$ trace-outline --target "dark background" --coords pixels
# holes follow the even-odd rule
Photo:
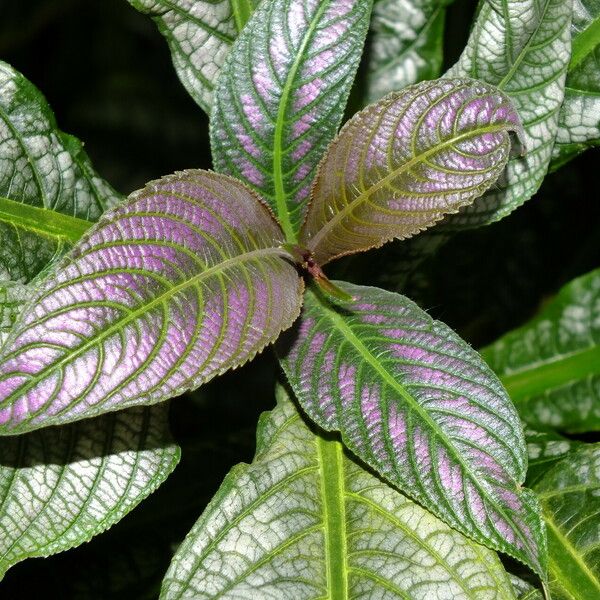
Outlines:
[[[194,167],[211,168],[207,117],[182,88],[173,70],[168,47],[149,18],[136,12],[125,0],[0,0],[0,59],[10,63],[41,89],[54,109],[60,128],[82,139],[97,171],[124,195],[148,181],[180,169]],[[254,448],[254,430],[259,413],[273,407],[273,382],[280,372],[268,350],[254,363],[224,376],[172,404],[172,429],[183,450],[183,460],[172,477],[147,501],[108,532],[77,549],[46,559],[29,560],[11,569],[0,586],[0,599],[21,600],[36,598],[129,599],[154,598],[173,551],[217,489],[225,474],[235,462],[251,460]],[[546,178],[539,194],[501,223],[458,235],[420,268],[403,290],[436,317],[444,320],[477,348],[495,339],[498,335],[528,319],[559,287],[571,279],[600,265],[600,205],[595,187],[600,151],[593,149]],[[446,42],[446,63],[453,64],[466,40],[475,2],[459,0],[449,9]],[[346,278],[373,283],[364,273],[373,273],[373,264],[384,273],[392,273],[399,246],[391,245],[363,259],[359,257],[343,265]]]

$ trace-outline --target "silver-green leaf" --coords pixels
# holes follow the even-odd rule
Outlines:
[[[253,3],[254,0],[248,0],[244,3],[234,0],[127,0],[131,5],[139,11],[152,17],[168,44],[172,55],[172,61],[179,79],[189,94],[206,113],[210,113],[215,83],[227,55],[238,33],[236,18],[241,21],[245,13],[238,14],[235,9],[236,5]]]
[[[290,398],[280,388],[277,408],[262,417],[259,425],[256,457],[251,465],[238,465],[229,474],[214,498],[178,550],[163,583],[161,600],[226,598],[235,599],[270,598],[296,600],[375,598],[425,600],[437,598],[458,599],[515,599],[512,586],[495,553],[480,546],[448,527],[425,510],[382,482],[348,457],[339,441],[308,427]]]
[[[567,76],[564,101],[559,114],[559,127],[553,155],[553,167],[557,167],[588,147],[600,144],[600,2],[596,0],[573,0],[572,35],[572,54]]]
[[[0,61],[0,279],[26,282],[33,278],[49,261],[82,235],[106,208],[116,204],[120,199],[119,195],[95,173],[80,141],[58,129],[53,113],[39,90],[21,74],[7,64]]]
[[[486,194],[471,206],[447,218],[444,225],[450,228],[476,227],[501,219],[530,198],[539,188],[548,168],[558,128],[558,115],[563,100],[565,79],[570,53],[571,0],[522,0],[518,2],[507,0],[487,0],[481,3],[477,19],[464,52],[458,62],[448,73],[449,77],[468,76],[494,84],[511,98],[523,122],[525,155],[514,157],[508,164],[505,176]]]
[[[115,524],[160,485],[174,469],[179,459],[180,451],[169,434],[167,406],[137,408],[59,428],[50,428],[20,436],[4,438],[0,446],[0,578],[11,565],[30,557],[48,556],[81,544]]]
[[[439,76],[442,63],[443,37],[445,16],[445,6],[448,2],[444,0],[375,0],[369,33],[367,37],[366,50],[368,58],[364,83],[365,89],[364,93],[366,104],[376,101],[387,94],[423,80],[433,79]]]

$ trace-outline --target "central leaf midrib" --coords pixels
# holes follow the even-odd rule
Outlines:
[[[466,132],[443,142],[415,156],[410,160],[392,171],[387,175],[368,188],[364,190],[348,203],[327,222],[324,224],[314,236],[308,240],[308,245],[314,252],[323,237],[341,220],[351,213],[362,203],[368,201],[370,197],[380,189],[386,187],[391,181],[410,169],[416,164],[427,159],[432,155],[448,147],[467,139],[483,134],[500,132],[507,129],[507,124],[483,127],[473,131]]]
[[[59,238],[66,238],[74,243],[94,224],[92,222],[45,208],[33,206],[0,196],[0,221],[28,230],[36,231],[44,235]]]
[[[588,566],[579,556],[576,548],[574,548],[569,539],[565,537],[549,515],[545,515],[545,519],[547,527],[550,564],[550,572],[555,575],[561,586],[568,590],[573,591],[571,586],[575,579],[570,574],[574,568],[578,574],[577,582],[574,595],[582,600],[596,600],[600,595],[600,583]],[[564,572],[557,560],[557,555],[563,559],[567,558],[570,564],[569,575]],[[551,551],[553,544],[557,545],[561,552],[557,554]],[[583,583],[587,584],[585,590],[582,590]],[[581,597],[581,593],[586,594]]]
[[[327,577],[327,587],[330,593],[327,600],[347,600],[348,594],[348,577],[346,537],[346,517],[344,493],[344,477],[342,452],[340,443],[336,441],[328,441],[319,436],[316,443],[319,459],[321,482],[321,488],[324,516],[325,558]]]
[[[273,172],[276,204],[279,218],[288,243],[295,243],[297,239],[288,210],[286,193],[283,181],[283,166],[282,162],[283,152],[283,130],[292,87],[299,68],[304,58],[304,53],[326,8],[329,4],[328,0],[322,1],[309,26],[305,33],[293,63],[287,75],[278,109],[275,125],[273,144]]]
[[[228,259],[209,268],[162,293],[149,302],[140,306],[116,321],[109,327],[80,346],[69,352],[60,360],[49,365],[16,389],[0,403],[0,406],[5,405],[11,401],[14,397],[25,393],[40,382],[51,372],[61,368],[65,364],[73,360],[117,331],[158,305],[167,300],[179,292],[219,272],[253,259],[258,257],[271,255],[284,257],[288,255],[281,248],[272,247],[255,250]],[[6,373],[9,377],[12,373]]]
[[[478,491],[483,494],[489,503],[510,523],[514,525],[513,519],[506,512],[503,506],[499,506],[494,498],[487,490],[482,488],[478,478],[474,476],[470,466],[466,464],[446,434],[423,408],[401,384],[397,382],[370,351],[336,312],[324,304],[314,293],[313,296],[324,312],[342,334],[354,347],[359,353],[377,372],[386,384],[398,392],[430,428],[469,477]],[[514,531],[524,543],[524,547],[527,547],[527,541],[518,527],[512,527]],[[421,498],[422,503],[426,504],[426,498]]]
[[[600,375],[600,345],[570,353],[561,357],[539,362],[498,376],[514,402],[518,402],[545,392],[550,389],[561,387],[571,382],[581,380],[593,375]]]

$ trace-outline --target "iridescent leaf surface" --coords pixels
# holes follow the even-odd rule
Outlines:
[[[235,599],[271,598],[297,600],[378,598],[422,600],[442,599],[515,599],[511,584],[495,553],[482,547],[448,527],[428,512],[376,478],[349,458],[339,441],[312,431],[305,423],[292,401],[280,390],[277,408],[262,417],[259,425],[256,457],[251,465],[239,465],[231,471],[214,498],[178,550],[163,583],[161,600],[226,598]]]
[[[320,265],[338,256],[379,246],[394,238],[407,238],[434,224],[444,216],[472,202],[497,180],[507,161],[511,146],[510,131],[520,131],[519,118],[507,97],[491,86],[468,79],[442,80],[417,84],[391,95],[362,111],[346,124],[320,164],[306,221],[302,228],[301,242],[314,252],[315,259]]]
[[[521,327],[507,334],[482,351],[482,355],[500,378],[524,420],[534,426],[547,426],[569,432],[600,431],[600,270],[596,270],[571,282],[532,320]]]
[[[22,75],[9,65],[0,61],[0,280],[28,282],[56,255],[63,251],[66,245],[78,239],[100,215],[104,209],[117,203],[119,198],[115,191],[95,173],[80,141],[59,130],[52,112],[42,94]]]
[[[534,488],[541,501],[547,526],[548,538],[550,591],[553,600],[595,600],[600,597],[600,528],[598,518],[600,511],[600,444],[595,444],[584,448],[557,464]]]
[[[303,283],[281,246],[283,234],[265,205],[238,181],[207,171],[187,171],[155,181],[130,197],[127,203],[107,213],[64,260],[59,263],[24,310],[0,355],[0,433],[7,434],[75,420],[132,405],[155,403],[195,387],[230,368],[241,365],[277,338],[281,330],[290,326],[299,313]]]
[[[559,127],[553,157],[554,164],[583,151],[587,146],[600,144],[600,0],[573,0],[572,35],[572,54],[566,81],[565,98],[559,114]]]
[[[0,579],[9,567],[29,557],[49,556],[81,544],[115,524],[160,485],[174,469],[179,459],[179,449],[169,435],[167,406],[137,408],[58,428],[50,428],[20,436],[4,438],[0,446]]]
[[[215,169],[243,180],[264,197],[276,213],[289,241],[293,241],[303,219],[316,167],[341,122],[347,98],[359,61],[369,22],[371,0],[275,0],[261,3],[236,42],[219,79],[211,120],[211,142]]]
[[[361,460],[450,525],[482,543],[505,552],[525,562],[542,575],[545,569],[545,539],[535,495],[519,486],[524,481],[527,459],[521,424],[517,414],[496,377],[477,354],[448,327],[430,317],[408,298],[378,289],[335,282],[356,300],[337,308],[308,289],[302,315],[296,327],[276,345],[286,374],[303,408],[317,424],[327,430],[341,432],[342,440]]]
[[[564,95],[564,86],[570,51],[571,0],[490,0],[481,3],[479,13],[465,50],[459,61],[448,73],[448,77],[469,76],[496,85],[511,98],[523,122],[525,155],[513,158],[508,164],[506,176],[484,196],[471,206],[444,221],[444,226],[454,228],[475,227],[501,219],[531,197],[538,189],[547,171],[558,127],[558,114]]]
[[[442,64],[443,39],[446,1],[442,0],[375,0],[369,33],[367,37],[366,50],[368,57],[365,76],[365,104],[374,102],[387,94],[423,80],[433,79],[439,76]]]
[[[234,10],[235,0],[128,0],[130,4],[140,12],[150,15],[169,45],[174,66],[181,83],[201,108],[210,113],[215,84],[226,57],[238,33],[236,17],[240,19],[244,16]]]

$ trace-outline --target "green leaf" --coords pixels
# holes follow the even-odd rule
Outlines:
[[[463,206],[471,203],[496,181],[503,170],[511,150],[511,132],[521,132],[520,120],[509,99],[494,87],[469,79],[439,79],[418,84],[389,95],[355,115],[343,128],[322,159],[313,188],[310,206],[301,233],[301,243],[313,252],[314,260],[321,265],[337,257],[379,246],[392,239],[411,237]]]
[[[419,81],[437,78],[440,74],[442,64],[443,40],[446,0],[375,0],[369,33],[367,37],[366,48],[367,61],[364,84],[365,105],[374,102],[391,92],[400,90]]]
[[[598,522],[600,511],[600,444],[595,444],[582,449],[558,463],[534,488],[542,504],[546,521],[548,537],[550,590],[553,600],[597,600],[600,596],[600,528]]]
[[[523,123],[525,156],[514,157],[508,164],[505,176],[477,202],[445,220],[443,227],[460,229],[479,226],[499,220],[529,199],[537,191],[548,169],[558,128],[558,114],[563,100],[565,79],[570,53],[571,0],[489,0],[481,3],[479,13],[465,50],[458,62],[448,73],[449,77],[468,76],[494,84],[511,98]]]
[[[62,257],[62,253],[58,253],[34,278],[26,284],[15,281],[0,280],[0,349],[7,339],[24,307],[30,299],[32,295],[41,284],[46,276],[58,262]]]
[[[349,91],[360,60],[363,43],[367,32],[372,0],[274,0],[260,5],[236,42],[225,64],[217,89],[211,119],[211,143],[215,169],[243,180],[267,201],[278,217],[288,242],[295,242],[297,232],[304,218],[312,183],[318,163],[341,123]]]
[[[425,510],[382,482],[348,457],[340,443],[329,436],[314,432],[306,425],[292,401],[279,389],[277,408],[261,417],[258,429],[256,457],[251,465],[238,465],[229,474],[216,495],[177,551],[163,583],[161,599],[264,598],[290,599],[409,598],[415,600],[430,600],[434,598],[472,599],[479,598],[514,599],[512,586],[495,553],[480,546],[445,525]]]
[[[543,593],[524,580],[512,574],[509,574],[510,580],[518,600],[546,600]]]
[[[527,456],[521,422],[501,384],[477,353],[444,324],[436,321],[407,298],[380,289],[334,282],[356,300],[352,304],[334,305],[309,288],[299,322],[277,343],[277,352],[289,381],[301,405],[314,422],[327,431],[339,431],[346,446],[379,474],[452,526],[481,543],[507,553],[529,565],[543,577],[545,572],[545,537],[537,500],[530,491],[519,487],[525,478]]]
[[[572,54],[567,77],[564,101],[560,111],[558,134],[553,156],[553,168],[556,168],[588,147],[600,144],[600,2],[596,0],[573,0],[572,37]]]
[[[4,438],[0,447],[0,578],[11,565],[30,557],[48,556],[81,544],[115,524],[160,485],[174,469],[179,459],[179,449],[172,440],[168,431],[167,406],[138,408],[59,428],[50,428],[21,436]]]
[[[113,189],[95,173],[80,141],[58,129],[52,112],[41,93],[22,75],[7,64],[0,61],[0,280],[25,282],[31,280],[49,261],[82,235],[106,208],[116,204],[120,199]]]
[[[188,391],[222,373],[245,363],[278,337],[281,331],[291,326],[301,307],[303,284],[290,254],[282,248],[283,233],[267,207],[240,182],[214,172],[189,170],[152,182],[129,197],[128,201],[110,211],[77,243],[72,252],[58,263],[31,296],[0,353],[0,436],[73,421],[129,406],[156,403]]]
[[[526,428],[525,433],[528,455],[527,485],[531,487],[538,479],[546,474],[548,470],[557,462],[563,459],[566,455],[574,452],[584,445],[578,441],[569,439],[551,430],[545,431],[536,431],[530,428]]]
[[[600,431],[600,268],[574,280],[560,290],[559,294],[533,319],[521,327],[505,335],[482,351],[482,355],[498,375],[519,411],[522,418],[534,427],[547,427],[570,432]]]
[[[242,23],[246,16],[245,9],[248,2],[229,0],[127,0],[131,5],[139,11],[152,17],[169,46],[174,67],[181,82],[189,94],[206,113],[210,113],[215,83],[228,53],[238,33],[237,25]]]
[[[230,0],[238,32],[241,32],[247,22],[258,4],[259,0]]]

